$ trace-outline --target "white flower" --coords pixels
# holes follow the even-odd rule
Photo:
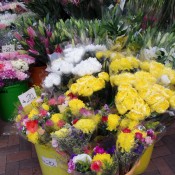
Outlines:
[[[78,64],[73,68],[72,73],[75,75],[82,76],[86,75],[90,75],[94,73],[100,72],[102,67],[102,66],[99,61],[95,58],[89,57],[91,58],[87,58],[89,59],[83,61]]]
[[[14,69],[24,72],[26,72],[29,68],[28,64],[24,61],[20,59],[19,60],[15,60],[11,61],[11,63]]]
[[[58,147],[58,143],[56,139],[54,138],[52,138],[52,145],[55,149],[56,148]]]
[[[50,88],[54,86],[52,85],[56,85],[56,86],[60,85],[61,81],[61,78],[58,74],[54,73],[50,73],[45,79],[43,83],[43,86],[47,88]]]
[[[61,75],[62,74],[67,74],[71,73],[71,72],[73,68],[73,64],[70,63],[65,61],[66,60],[60,59],[58,59],[54,61],[51,63],[51,69],[50,67],[51,72],[53,72]]]
[[[65,61],[70,63],[75,64],[81,61],[83,56],[85,52],[85,49],[82,47],[77,47],[75,48],[68,48],[63,51],[65,56],[64,59]]]
[[[89,155],[85,154],[80,154],[74,157],[73,158],[73,163],[75,164],[79,161],[81,161],[91,163],[92,161],[92,159]]]
[[[166,75],[162,75],[160,79],[163,84],[167,85],[171,83],[171,82],[168,76]]]
[[[60,55],[60,53],[55,52],[51,54],[48,54],[50,61],[54,61],[53,60],[59,59]]]
[[[104,45],[97,45],[92,44],[85,46],[85,51],[88,52],[99,51],[103,51],[107,50],[106,46]]]
[[[144,59],[149,60],[157,58],[157,53],[156,55],[157,49],[157,47],[153,47],[149,49],[144,49],[143,51],[143,55]]]

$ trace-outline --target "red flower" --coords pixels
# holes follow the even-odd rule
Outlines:
[[[143,136],[143,134],[138,132],[136,132],[135,135],[136,138],[140,140],[142,140]]]
[[[38,120],[32,120],[34,121],[30,121],[26,122],[26,126],[27,130],[31,132],[32,133],[36,132],[38,128]]]
[[[61,120],[59,120],[59,123],[58,121],[57,126],[61,128],[66,124],[65,121]]]
[[[60,53],[62,53],[62,50],[60,46],[58,44],[55,50],[55,52]]]
[[[91,170],[97,172],[99,172],[100,171],[102,166],[102,162],[99,160],[95,161],[91,164]]]
[[[126,128],[121,131],[124,133],[130,133],[132,131],[130,129]]]
[[[67,95],[71,98],[69,99],[76,99],[78,97],[76,96],[72,93],[70,93]]]
[[[102,120],[103,122],[107,122],[108,121],[108,117],[106,116],[102,116]]]
[[[73,125],[77,123],[79,119],[74,119],[72,122]]]
[[[0,72],[1,70],[2,72],[1,68],[2,70],[4,66],[4,64],[0,64]]]
[[[58,105],[60,105],[64,103],[65,101],[65,96],[62,95],[58,97]]]

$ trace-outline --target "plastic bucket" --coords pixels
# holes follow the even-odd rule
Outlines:
[[[42,172],[42,175],[71,175],[67,173],[67,166],[65,160],[64,162],[64,157],[60,156],[53,148],[47,147],[37,144],[35,146],[36,151],[39,161]]]
[[[0,89],[0,118],[6,121],[8,121],[13,120],[14,116],[14,112],[16,109],[16,104],[19,102],[18,97],[20,95],[28,90],[28,83],[26,82],[20,82],[20,83]]]
[[[31,67],[30,70],[30,79],[29,86],[34,86],[32,85],[41,86],[43,81],[48,74],[46,71],[47,66],[46,68],[46,66],[42,66],[40,67]]]
[[[152,154],[154,146],[155,145],[150,145],[152,146],[148,147],[144,154],[141,156],[140,160],[140,164],[139,165],[134,172],[134,175],[136,175],[143,174],[147,168],[149,164]]]

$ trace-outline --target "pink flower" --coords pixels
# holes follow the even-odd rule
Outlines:
[[[57,102],[58,100],[58,105],[60,105],[64,103],[65,101],[65,96],[61,95],[60,97],[59,95]]]
[[[46,116],[47,115],[47,111],[43,109],[42,108],[39,112],[42,117]]]
[[[26,39],[26,43],[30,46],[28,47],[33,48],[35,44],[34,40],[31,38],[27,40]]]
[[[55,99],[53,98],[51,99],[50,99],[48,103],[50,104],[48,105],[53,105],[51,106],[56,105],[57,105],[57,103]]]
[[[89,110],[85,108],[81,108],[79,112],[80,112],[81,115],[86,116],[91,116],[92,114],[93,113]]]
[[[36,36],[36,34],[33,28],[32,27],[28,27],[27,30],[28,33],[31,38],[37,37]]]
[[[138,132],[136,132],[135,135],[136,138],[140,140],[142,140],[143,136],[143,134]]]
[[[92,150],[97,154],[101,154],[105,153],[105,151],[102,147],[98,146],[97,146]]]
[[[52,120],[47,120],[46,122],[46,126],[53,126],[54,124]]]
[[[17,32],[15,32],[14,35],[15,38],[20,41],[21,39],[22,41],[22,36]]]
[[[75,164],[74,164],[72,159],[70,159],[70,161],[68,163],[68,173],[72,173],[75,169]]]
[[[57,124],[58,127],[61,128],[66,124],[66,122],[62,120],[59,120],[59,122]]]
[[[28,76],[28,75],[20,71],[16,71],[16,76],[18,80],[25,80]]]
[[[51,32],[48,30],[46,30],[46,33],[49,38],[52,36],[52,32]]]
[[[0,29],[5,29],[7,27],[6,24],[0,24]]]
[[[152,138],[149,136],[148,135],[145,139],[146,144],[151,145],[153,142]]]

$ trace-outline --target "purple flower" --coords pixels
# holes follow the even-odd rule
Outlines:
[[[70,159],[70,161],[68,163],[68,173],[72,173],[75,169],[75,164],[74,164],[72,159]]]
[[[105,153],[105,152],[104,148],[100,147],[101,146],[96,146],[93,150],[96,155],[97,153],[101,154]]]
[[[52,120],[47,120],[46,122],[46,126],[53,126],[54,124]]]
[[[147,136],[153,137],[154,135],[154,131],[152,129],[148,129],[150,130],[147,130]]]
[[[137,154],[142,154],[143,150],[144,150],[144,146],[140,144],[141,145],[137,145],[139,146],[133,151]]]
[[[11,70],[7,70],[7,71],[0,72],[0,77],[3,79],[13,79],[17,78],[16,75],[15,71]]]
[[[116,146],[114,144],[112,147],[107,149],[107,153],[112,154],[114,154],[116,150]]]

